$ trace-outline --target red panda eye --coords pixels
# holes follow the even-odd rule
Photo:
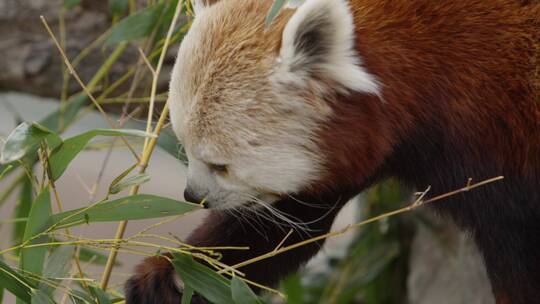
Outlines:
[[[228,172],[228,168],[227,165],[219,164],[209,164],[210,169],[215,172],[218,173],[222,174],[226,174]]]

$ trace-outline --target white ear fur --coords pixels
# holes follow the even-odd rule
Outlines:
[[[347,0],[306,0],[297,10],[291,18],[283,31],[282,46],[280,52],[280,66],[275,76],[282,82],[291,82],[297,85],[307,84],[315,76],[329,79],[341,85],[346,90],[360,91],[380,95],[380,89],[377,81],[374,76],[361,67],[361,61],[355,50],[355,27],[352,13]]]
[[[204,0],[191,0],[191,2],[195,15],[196,15],[200,14],[203,10],[207,8],[208,6],[207,2]]]

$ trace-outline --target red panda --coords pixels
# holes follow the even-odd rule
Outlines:
[[[431,194],[435,195],[459,188],[470,178],[476,181],[502,175],[505,182],[490,185],[466,194],[461,194],[433,207],[436,211],[449,216],[474,239],[483,257],[497,304],[540,302],[540,0],[440,0],[307,0],[297,7],[284,9],[267,30],[264,21],[273,0],[194,0],[196,17],[179,50],[170,85],[171,120],[176,134],[183,143],[190,161],[185,199],[193,201],[206,200],[212,212],[186,241],[195,246],[249,246],[250,251],[224,251],[222,262],[232,265],[270,251],[284,238],[291,226],[298,229],[285,241],[291,244],[328,231],[336,214],[346,201],[374,183],[392,176],[419,190],[431,185]],[[155,257],[142,262],[126,285],[126,303],[177,303],[181,295],[172,266],[165,259]],[[274,284],[311,258],[321,248],[319,243],[305,246],[241,268],[248,278],[262,284]],[[234,216],[236,211],[248,216]]]

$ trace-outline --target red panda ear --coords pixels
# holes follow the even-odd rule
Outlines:
[[[278,68],[276,74],[277,80],[282,83],[292,82],[296,85],[305,86],[318,80],[328,81],[340,85],[342,89],[360,91],[379,95],[379,87],[375,77],[362,68],[360,58],[355,50],[355,27],[352,13],[347,0],[306,0],[296,11],[286,25],[283,34]]]

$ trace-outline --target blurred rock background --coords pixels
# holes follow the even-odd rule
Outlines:
[[[63,0],[0,0],[0,71],[0,89],[21,91],[43,96],[58,98],[63,86],[61,79],[64,68],[62,61],[54,45],[40,20],[40,16],[44,16],[54,31],[58,34],[61,26],[65,27],[65,46],[66,54],[72,60],[94,41],[110,28],[112,18],[107,0],[82,0],[80,4],[69,9],[65,7]],[[99,47],[91,52],[76,68],[83,81],[87,82],[111,53]],[[113,79],[119,77],[140,57],[136,48],[129,48],[111,70],[109,77]],[[172,51],[163,69],[163,75],[168,75],[172,67],[174,56]],[[75,93],[81,90],[76,81],[70,81],[68,85],[68,93]],[[168,77],[161,77],[159,89],[166,89],[168,82]],[[64,16],[64,25],[60,24],[60,15]],[[137,0],[142,5],[147,1]]]

